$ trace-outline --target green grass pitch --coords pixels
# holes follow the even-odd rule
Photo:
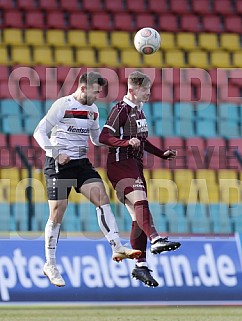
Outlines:
[[[0,306],[0,320],[3,321],[242,321],[242,307],[235,306],[213,307],[191,307],[177,306],[169,307],[163,306],[159,307],[155,306],[127,307],[123,306],[111,307],[94,307],[90,306],[86,307],[80,306],[29,306]]]

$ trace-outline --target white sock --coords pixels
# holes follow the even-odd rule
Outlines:
[[[96,208],[99,226],[104,235],[110,244],[113,250],[115,250],[122,246],[119,235],[119,231],[116,222],[114,215],[110,206],[110,204],[106,204]]]
[[[56,263],[56,252],[57,244],[59,236],[60,230],[60,225],[62,224],[56,223],[55,223],[49,219],[48,218],[45,229],[45,252],[46,260],[47,264],[55,265]]]
[[[135,265],[138,267],[147,267],[147,262],[146,261],[138,262],[136,261]]]

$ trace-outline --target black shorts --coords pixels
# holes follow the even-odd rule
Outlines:
[[[47,195],[49,200],[59,200],[68,199],[70,192],[72,187],[74,187],[77,193],[80,193],[80,187],[85,184],[102,180],[98,172],[94,168],[90,162],[87,158],[69,161],[67,164],[63,165],[58,164],[52,157],[46,157],[44,167],[44,172],[46,181],[47,191]]]

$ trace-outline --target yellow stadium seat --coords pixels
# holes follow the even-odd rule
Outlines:
[[[168,67],[174,67],[176,68],[185,67],[186,65],[184,56],[184,52],[182,50],[176,49],[174,50],[167,50],[165,53],[165,65]]]
[[[200,33],[198,36],[198,44],[201,49],[204,49],[210,51],[217,50],[219,47],[218,42],[218,38],[217,34],[213,33]]]
[[[68,201],[71,203],[74,203],[79,204],[81,202],[86,202],[88,201],[87,198],[80,193],[78,193],[75,191],[76,190],[72,188],[71,192],[70,193]]]
[[[159,51],[151,55],[144,55],[143,58],[143,63],[144,61],[143,67],[155,67],[160,68],[165,65],[163,60],[162,53]]]
[[[114,47],[120,49],[130,48],[131,43],[130,38],[130,34],[129,32],[119,31],[112,31],[110,34],[110,39],[112,47]]]
[[[86,35],[85,31],[79,30],[69,30],[67,33],[67,42],[70,46],[77,47],[86,47],[87,43]]]
[[[41,46],[45,44],[44,36],[43,35],[43,31],[40,29],[26,29],[25,32],[25,43],[29,45],[36,46],[38,45]]]
[[[90,66],[94,67],[99,65],[96,59],[95,52],[96,51],[92,48],[77,48],[76,53],[76,64],[78,64],[81,66]]]
[[[32,61],[30,49],[28,46],[12,46],[11,51],[11,57],[12,63],[16,64],[27,65],[32,65]]]
[[[65,40],[65,36],[64,31],[60,30],[47,30],[46,33],[46,40],[48,45],[55,46],[65,46],[66,44]]]
[[[175,34],[170,32],[164,32],[160,33],[161,40],[161,44],[162,50],[175,49],[176,47],[175,38]]]
[[[172,180],[172,171],[168,169],[153,169],[152,172],[152,178],[159,179],[159,178],[164,179],[168,179]]]
[[[33,189],[32,192],[32,197],[34,202],[46,202],[47,200],[47,196],[46,192],[45,185],[42,184],[42,182],[34,178],[33,178],[31,182],[31,185]],[[12,198],[14,198],[14,202],[25,202],[27,201],[26,192],[27,189],[30,185],[29,179],[27,178],[25,178],[18,182],[17,186],[16,184],[15,196],[13,195],[12,194]]]
[[[203,178],[201,179],[192,180],[195,185],[197,189],[198,197],[199,201],[202,203],[208,204],[211,203],[219,202],[219,194],[218,185],[214,183],[209,182]]]
[[[22,30],[20,29],[4,29],[3,32],[3,36],[4,44],[9,45],[19,45],[23,44],[23,37]]]
[[[177,45],[179,49],[187,50],[187,51],[196,49],[196,40],[195,35],[194,33],[186,32],[181,32],[176,34],[178,35],[176,36],[177,40]]]
[[[190,67],[200,68],[207,69],[208,69],[209,65],[207,52],[199,50],[195,50],[188,53],[188,63]]]
[[[52,51],[50,47],[44,46],[37,46],[33,48],[33,58],[34,64],[47,65],[49,66],[53,65],[53,60]]]
[[[98,54],[99,65],[103,66],[118,67],[119,63],[118,58],[118,54],[116,49],[110,48],[106,48],[102,49],[99,49]]]
[[[105,31],[89,31],[88,34],[88,42],[89,46],[96,48],[107,48],[108,44],[108,39],[107,32]]]
[[[161,204],[172,203],[176,203],[177,201],[177,187],[175,183],[173,181],[165,179],[151,179],[150,182],[148,186],[148,195],[149,201],[153,202],[157,202]]]
[[[10,179],[12,181],[17,181],[17,183],[20,179],[20,172],[18,168],[14,167],[12,168],[2,168],[0,171],[1,180],[2,179]]]
[[[219,51],[215,51],[211,52],[210,60],[211,62],[211,67],[216,68],[228,68],[232,67],[231,64],[230,60],[230,56],[228,52],[224,51],[217,50]]]
[[[229,204],[241,202],[241,182],[238,177],[237,172],[234,170],[220,170],[217,172],[218,176],[218,182],[220,190],[220,201]]]
[[[218,170],[217,174],[218,176],[218,180],[221,179],[238,179],[238,176],[236,171],[235,170],[231,170],[221,169],[222,170]]]
[[[208,182],[211,183],[215,183],[217,182],[216,171],[211,169],[197,169],[195,172],[196,178],[199,179],[204,179]]]
[[[73,51],[72,48],[67,46],[68,47],[56,47],[54,50],[54,56],[55,64],[58,65],[74,66],[75,64],[73,55]]]
[[[242,51],[235,51],[232,56],[233,66],[234,67],[242,68]]]
[[[10,63],[9,57],[8,55],[8,51],[6,46],[0,46],[0,64],[7,65]]]
[[[121,63],[123,66],[132,67],[142,67],[144,66],[141,59],[141,55],[134,49],[125,49],[121,50]]]
[[[220,46],[224,49],[228,50],[229,51],[234,51],[241,50],[240,41],[240,39],[239,34],[235,34],[223,33],[220,36]]]
[[[180,169],[178,170],[174,170],[174,180],[178,185],[178,183],[182,184],[186,185],[184,184],[190,183],[193,178],[194,180],[194,174],[192,170],[186,169]]]

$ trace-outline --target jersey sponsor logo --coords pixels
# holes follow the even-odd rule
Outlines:
[[[140,120],[136,120],[137,128],[137,133],[143,132],[147,132],[148,131],[147,120],[145,119],[138,119]]]
[[[91,111],[90,111],[88,112],[87,113],[87,117],[88,119],[92,119],[93,120],[95,116],[95,113]]]
[[[135,181],[135,185],[134,183],[133,188],[144,188],[143,182],[141,178],[139,176]]]
[[[98,113],[91,111],[86,111],[70,110],[66,110],[65,113],[64,118],[70,118],[87,119],[96,120],[98,116]]]
[[[67,130],[68,132],[77,133],[85,134],[89,134],[89,129],[87,128],[77,128],[73,126],[69,126]]]

